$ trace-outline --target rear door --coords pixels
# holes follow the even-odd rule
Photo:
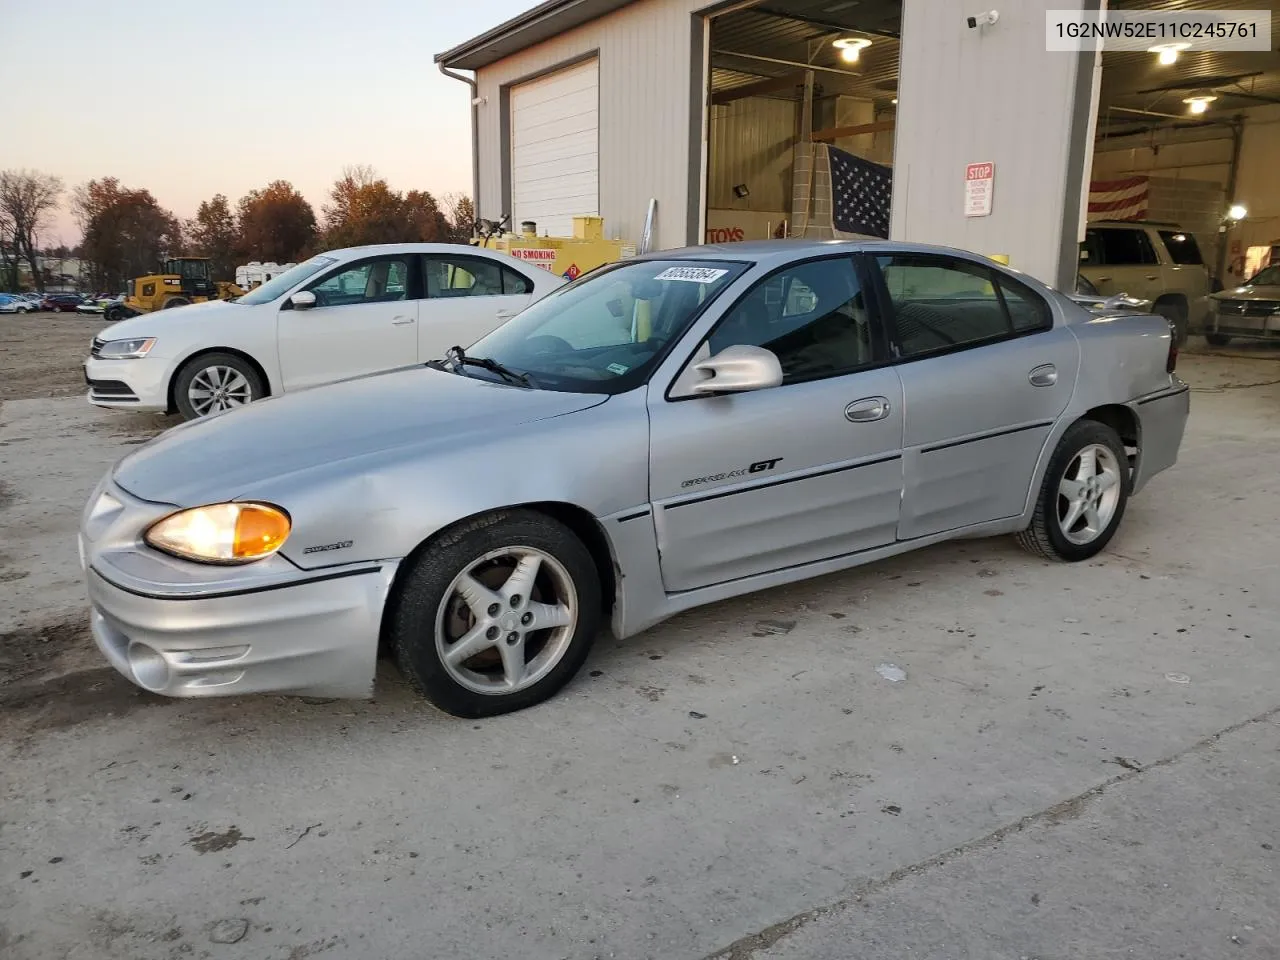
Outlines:
[[[1070,400],[1079,364],[1077,340],[1064,326],[1055,327],[1050,306],[1036,291],[982,264],[956,257],[905,253],[875,257],[872,262],[879,271],[881,297],[891,318],[893,345],[904,394],[903,452],[904,492],[897,539],[906,540],[1023,513],[1036,462],[1053,425]]]
[[[479,256],[432,253],[422,256],[425,285],[425,298],[422,302],[419,315],[418,347],[420,356],[425,360],[440,357],[452,346],[468,347],[525,308],[531,302],[534,288],[533,280],[521,272],[496,260]]]
[[[1125,293],[1133,297],[1155,301],[1164,290],[1164,279],[1159,257],[1145,229],[1125,227],[1094,227],[1087,230],[1080,268],[1103,296]]]
[[[286,390],[294,390],[414,363],[418,360],[417,327],[419,304],[414,295],[416,263],[414,253],[368,257],[336,266],[304,287],[317,297],[314,308],[296,310],[287,299],[278,311],[277,330],[282,381]]]
[[[785,376],[781,386],[737,394],[695,395],[683,389],[683,374],[669,392],[657,381],[650,384],[650,486],[665,589],[679,592],[853,553],[894,542],[902,487],[901,445],[903,409],[900,380],[890,364],[882,332],[852,259],[846,256],[788,266],[761,281],[732,307],[693,354],[690,364],[734,345],[762,346],[778,355]]]

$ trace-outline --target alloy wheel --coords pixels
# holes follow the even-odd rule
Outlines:
[[[233,367],[221,365],[214,365],[201,370],[192,378],[187,394],[191,407],[201,417],[246,405],[254,400],[252,387],[244,375]]]
[[[1059,485],[1057,501],[1057,515],[1060,529],[1067,540],[1076,545],[1088,545],[1106,531],[1114,518],[1120,502],[1122,476],[1120,464],[1112,450],[1105,445],[1096,443],[1085,446],[1070,462]]]

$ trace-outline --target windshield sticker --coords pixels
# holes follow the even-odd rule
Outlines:
[[[617,362],[608,364],[606,370],[620,376],[626,374],[630,368]]]
[[[660,280],[669,280],[704,284],[713,282],[726,275],[729,271],[724,269],[684,266],[682,267],[670,267],[659,274],[653,279]]]

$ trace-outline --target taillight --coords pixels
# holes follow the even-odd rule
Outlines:
[[[1166,366],[1166,371],[1171,374],[1175,372],[1178,358],[1178,349],[1177,344],[1178,334],[1177,329],[1173,323],[1170,323],[1170,341]]]

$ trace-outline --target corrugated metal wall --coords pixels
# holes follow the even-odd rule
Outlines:
[[[503,170],[510,158],[502,155],[502,87],[564,62],[598,50],[600,66],[599,197],[607,235],[637,242],[641,233],[650,196],[659,199],[655,246],[669,248],[686,244],[687,213],[690,184],[689,168],[691,12],[707,5],[707,0],[647,0],[627,7],[478,71],[479,96],[488,100],[479,107],[479,133],[481,216],[495,219],[510,211],[502,210]]]
[[[892,238],[940,243],[988,254],[1009,254],[1014,266],[1046,282],[1056,283],[1063,246],[1064,188],[1069,171],[1071,117],[1076,103],[1076,54],[1046,52],[1046,10],[1080,8],[1082,0],[1005,0],[998,4],[999,22],[989,28],[969,29],[964,19],[984,7],[970,0],[905,0],[894,170]],[[995,163],[993,210],[991,216],[965,218],[963,206],[966,163]]]
[[[799,104],[793,100],[753,97],[711,107],[709,197],[711,207],[785,212],[790,207],[792,154],[797,129]],[[746,183],[751,194],[744,201],[734,197],[733,186]]]

